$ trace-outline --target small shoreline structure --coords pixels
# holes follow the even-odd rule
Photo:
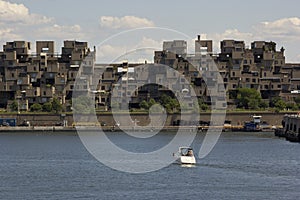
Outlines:
[[[235,131],[252,132],[269,132],[274,130],[275,128],[276,130],[276,126],[268,124],[266,121],[262,121],[262,116],[260,115],[251,115],[251,120],[249,121],[244,121],[244,124],[242,125],[231,125],[231,121],[225,119],[223,131]]]
[[[300,111],[299,113],[290,115],[286,115],[283,117],[282,124],[282,128],[275,129],[274,134],[279,137],[283,137],[287,140],[291,142],[300,142]]]

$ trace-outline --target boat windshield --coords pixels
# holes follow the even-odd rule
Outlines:
[[[180,154],[183,156],[193,156],[193,150],[190,148],[181,148],[180,150]]]

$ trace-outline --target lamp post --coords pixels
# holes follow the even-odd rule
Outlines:
[[[16,97],[18,100],[18,107],[17,120],[19,123],[21,111],[23,106],[22,107],[24,97],[26,93],[26,91],[24,90],[22,90],[21,93],[22,94]],[[21,100],[21,109],[20,106],[20,98]]]

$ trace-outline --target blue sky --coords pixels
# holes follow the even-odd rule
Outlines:
[[[214,40],[214,49],[218,52],[219,41],[223,39],[230,39],[245,40],[247,45],[253,40],[271,40],[277,42],[279,48],[285,46],[287,61],[300,62],[300,53],[298,46],[300,46],[300,29],[299,2],[295,0],[279,1],[280,0],[264,1],[253,0],[244,2],[236,0],[220,1],[199,1],[195,0],[185,1],[162,1],[154,0],[150,1],[132,0],[122,1],[112,0],[108,1],[90,0],[81,1],[71,0],[12,0],[6,1],[0,0],[0,43],[1,47],[6,41],[23,39],[33,42],[37,40],[55,40],[57,48],[61,46],[64,39],[75,39],[88,41],[91,46],[97,45],[110,36],[129,29],[150,26],[169,28],[187,34],[191,38],[195,38],[197,34],[201,34],[203,38]],[[126,36],[127,45],[123,40],[122,44],[112,44],[108,42],[102,49],[107,58],[102,59],[106,61],[135,47],[141,45],[158,46],[164,40],[181,39],[179,35],[168,38],[166,32],[158,31],[152,35],[141,33],[139,37]],[[118,39],[122,41],[125,37]]]

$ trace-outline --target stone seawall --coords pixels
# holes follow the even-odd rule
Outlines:
[[[72,126],[74,121],[73,120],[73,114],[67,114],[63,115],[59,114],[0,114],[0,118],[16,118],[18,126],[25,120],[29,121],[33,126],[52,126],[61,123],[66,120],[68,126]],[[260,112],[247,113],[235,112],[231,112],[226,114],[226,120],[230,120],[232,123],[232,125],[241,125],[245,121],[251,120],[251,115],[255,114],[256,115],[262,115],[262,121],[265,121],[271,125],[280,126],[283,118],[286,113],[280,113],[266,112],[258,113]],[[141,126],[149,124],[150,120],[148,114],[132,114],[131,117],[133,121],[136,120],[138,125],[142,125]],[[113,118],[112,114],[99,114],[97,116],[99,122],[104,123],[109,126],[113,126],[116,123]],[[180,120],[180,114],[173,114],[168,116],[166,120],[165,126],[172,126],[174,121]],[[206,121],[210,121],[211,113],[200,113],[200,120]]]

